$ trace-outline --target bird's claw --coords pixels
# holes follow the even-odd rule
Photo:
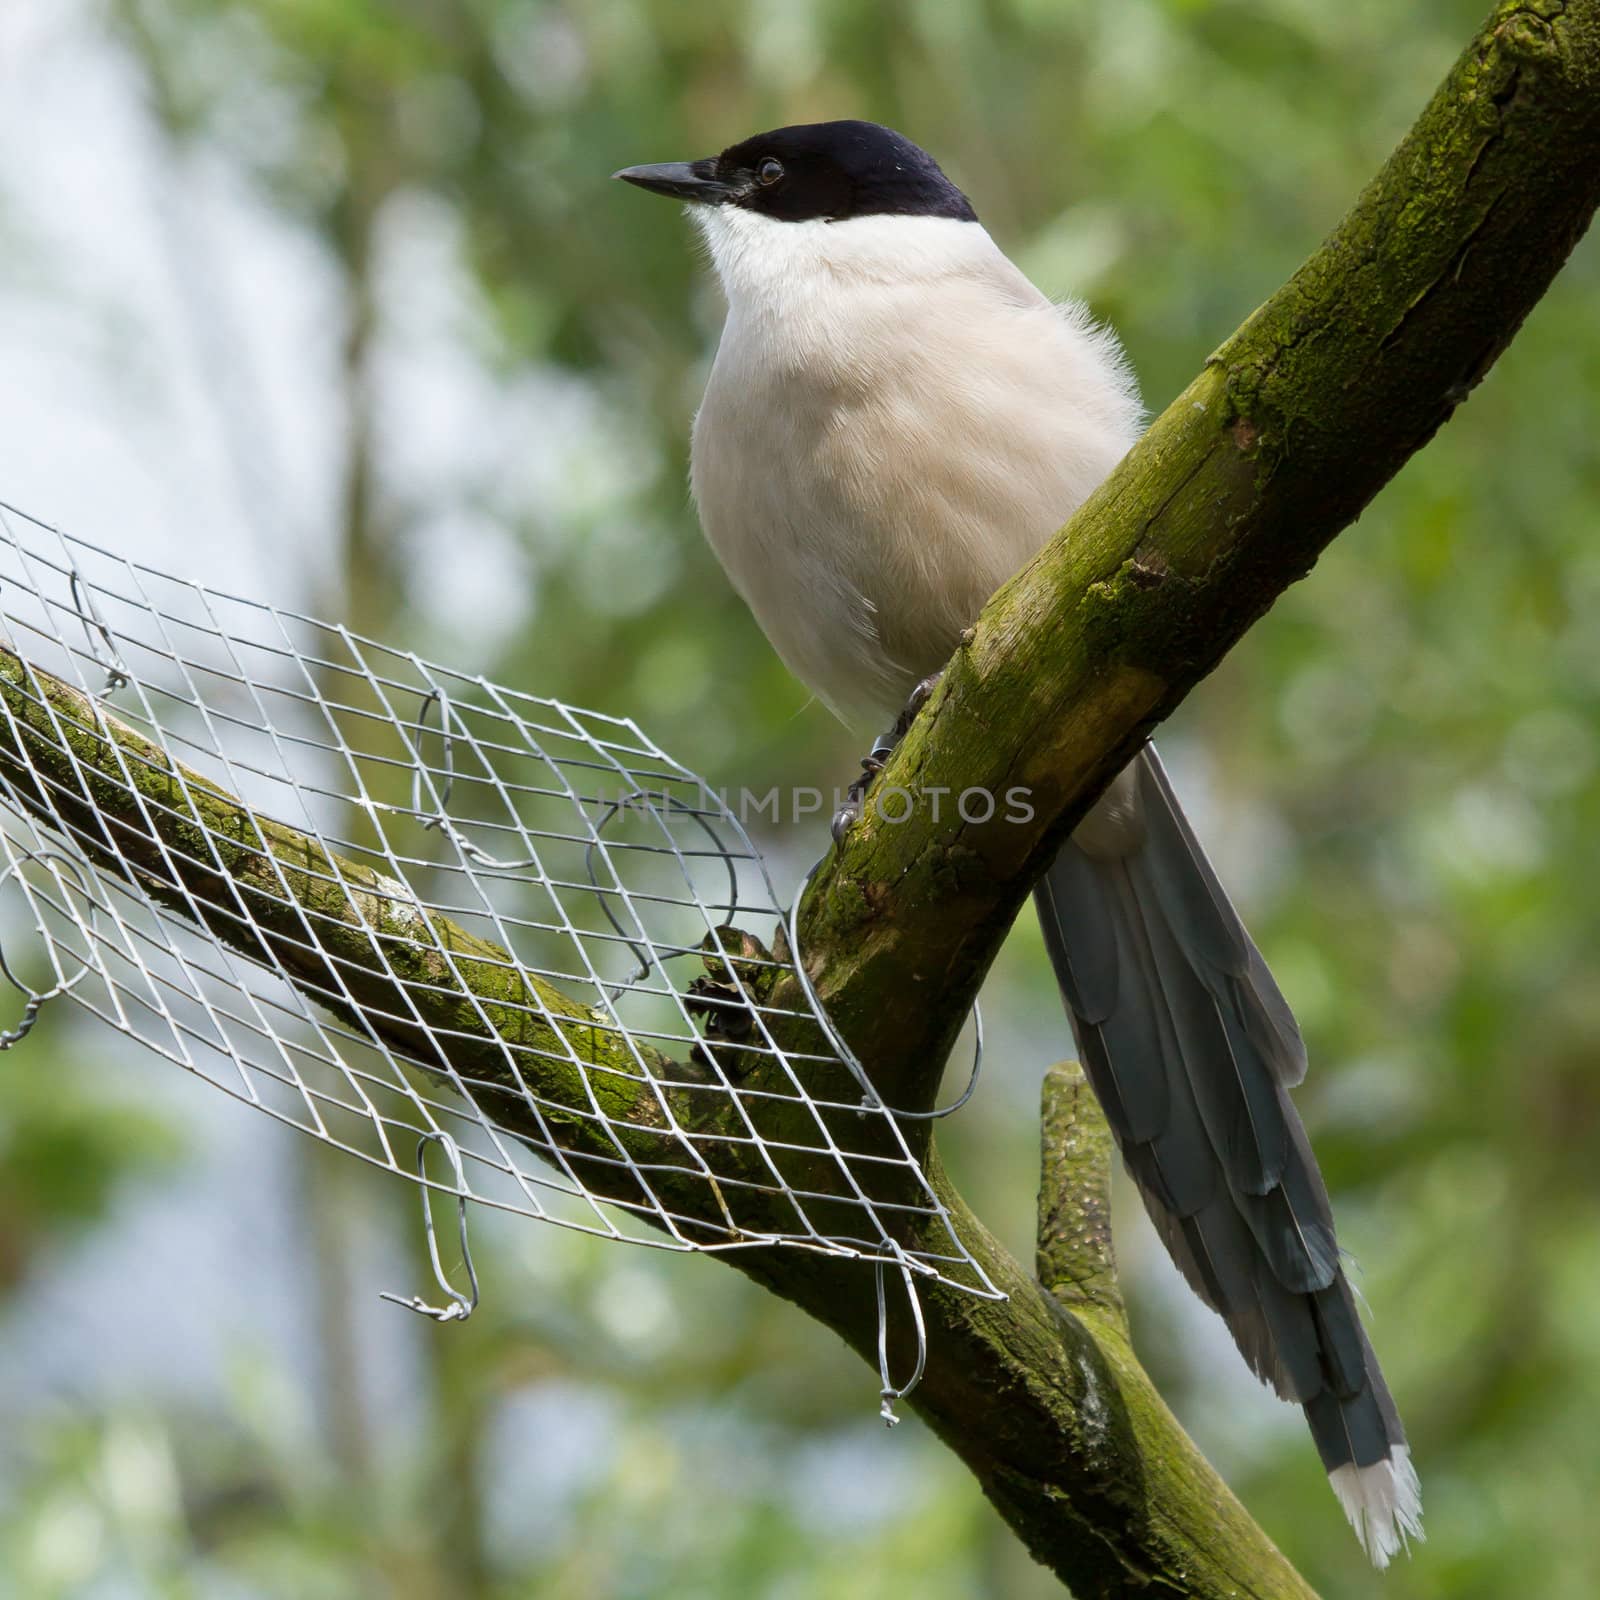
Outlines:
[[[880,739],[861,763],[861,772],[848,788],[844,803],[835,812],[830,825],[833,840],[839,844],[859,818],[864,797],[873,780],[882,769],[893,747]]]
[[[941,674],[935,673],[919,682],[913,690],[892,729],[878,738],[869,754],[861,760],[862,771],[848,788],[844,802],[834,813],[830,826],[832,837],[836,844],[841,842],[859,819],[865,795],[873,780],[881,770],[938,684]]]
[[[926,704],[942,677],[942,672],[936,672],[919,681],[912,691],[895,724],[893,735],[896,743],[909,729],[916,716]]]

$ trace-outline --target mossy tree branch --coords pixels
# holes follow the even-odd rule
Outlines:
[[[1497,7],[1391,160],[1317,255],[1223,346],[1071,524],[990,605],[880,782],[909,788],[1028,790],[1033,819],[976,825],[920,807],[895,827],[868,816],[818,876],[802,912],[803,946],[825,1000],[891,1105],[930,1104],[949,1044],[1016,911],[1051,852],[1149,732],[1458,405],[1514,334],[1589,221],[1600,193],[1600,0],[1518,0]],[[0,766],[24,806],[52,805],[80,846],[230,943],[280,963],[305,989],[433,1071],[497,1087],[512,1132],[594,1154],[591,1088],[647,1142],[672,1143],[662,1124],[717,1131],[707,1103],[658,1096],[586,1009],[519,972],[506,955],[418,908],[402,887],[327,857],[293,831],[263,819],[14,657],[0,656]],[[925,1165],[963,1237],[1009,1300],[990,1304],[941,1287],[924,1293],[930,1363],[912,1404],[964,1461],[1025,1543],[1082,1597],[1142,1594],[1284,1597],[1311,1593],[1185,1438],[1130,1351],[1093,1207],[1105,1153],[1069,1080],[1052,1078],[1045,1124],[1083,1141],[1086,1157],[1052,1156],[1045,1188],[1065,1202],[1077,1248],[1042,1239],[1043,1285],[1007,1255],[951,1188],[931,1143]],[[873,1361],[877,1330],[871,1275],[853,1264],[774,1249],[734,1258],[743,1271],[806,1309]],[[569,1114],[523,1124],[528,1083],[504,1072],[504,1028],[519,1029],[538,1091]],[[712,1197],[687,1174],[679,1203],[717,1221]],[[414,971],[396,958],[422,916],[429,931]],[[306,916],[335,959],[307,964]]]
[[[1127,1314],[1118,1280],[1111,1231],[1111,1172],[1114,1138],[1080,1066],[1071,1062],[1052,1067],[1044,1077],[1041,1113],[1041,1177],[1038,1210],[1036,1277],[1042,1286],[1079,1315],[1100,1314],[1110,1319],[1124,1338],[1128,1337]]]

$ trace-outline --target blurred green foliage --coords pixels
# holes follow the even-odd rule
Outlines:
[[[200,155],[242,178],[338,287],[323,336],[343,385],[342,499],[326,533],[360,625],[547,694],[639,716],[665,746],[721,784],[833,783],[857,752],[780,669],[703,549],[685,493],[686,432],[721,312],[688,231],[668,208],[605,180],[621,164],[705,155],[763,125],[852,114],[896,124],[940,156],[1002,244],[1051,292],[1082,296],[1120,330],[1156,408],[1325,233],[1401,134],[1479,18],[1485,0],[1120,0],[890,0],[109,0],[85,13],[137,70],[175,170]],[[1207,832],[1307,1030],[1314,1069],[1301,1096],[1423,1474],[1430,1542],[1382,1581],[1391,1597],[1586,1599],[1600,1590],[1600,1548],[1588,1521],[1600,1480],[1600,613],[1600,250],[1588,243],[1477,395],[1197,694],[1167,744],[1206,799]],[[239,1350],[221,1400],[180,1408],[138,1397],[14,1410],[0,1492],[0,1594],[208,1596],[1023,1597],[1054,1593],[929,1435],[876,1428],[870,1378],[833,1340],[722,1269],[489,1221],[482,1228],[487,1304],[469,1326],[414,1334],[419,1364],[341,1450],[322,1420],[337,1410],[266,1349]],[[1137,1338],[1173,1403],[1277,1542],[1330,1595],[1372,1586],[1295,1414],[1261,1395],[1167,1272],[1134,1206],[1118,1220]],[[109,1035],[54,1019],[0,1083],[0,1304],[20,1305],[66,1229],[113,1222],[136,1169],[176,1159],[157,1112],[105,1107]],[[991,1069],[977,1104],[947,1131],[952,1164],[1001,1235],[1028,1251],[1038,1075],[1066,1040],[1035,938],[1021,929],[990,986]],[[469,288],[450,346],[528,427],[528,461],[490,452],[418,474],[426,423],[399,399],[382,351],[413,316],[419,231]],[[438,605],[440,557],[466,529],[485,529],[496,627],[478,630]],[[330,1205],[381,1209],[390,1239],[413,1223],[407,1196],[364,1175],[321,1192]],[[792,865],[818,844],[792,836],[772,844]]]

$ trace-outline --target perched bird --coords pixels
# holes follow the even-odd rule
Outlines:
[[[995,245],[966,197],[918,145],[876,123],[842,121],[777,128],[698,161],[627,168],[616,177],[687,203],[727,297],[727,320],[693,432],[691,483],[705,533],[730,579],[789,668],[845,721],[894,716],[918,684],[943,666],[989,597],[1059,529],[1138,437],[1142,409],[1120,345],[1077,304],[1053,304]],[[1223,1317],[1252,1370],[1303,1409],[1335,1490],[1368,1552],[1380,1566],[1420,1527],[1420,1497],[1405,1435],[1342,1271],[1328,1196],[1288,1089],[1302,1079],[1307,1059],[1295,1019],[1197,843],[1152,748],[1146,748],[1117,778],[1037,886],[1035,903],[1085,1067],[1157,1228],[1190,1286]]]

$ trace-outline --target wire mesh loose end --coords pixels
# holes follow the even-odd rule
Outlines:
[[[98,931],[98,911],[93,900],[85,872],[77,861],[57,850],[29,850],[4,833],[4,848],[9,860],[0,874],[0,890],[15,877],[26,893],[37,920],[41,915],[34,896],[41,893],[30,888],[20,870],[24,860],[36,863],[47,869],[61,896],[60,902],[51,901],[47,893],[40,896],[57,910],[70,915],[74,923],[78,920],[61,876],[63,868],[69,874],[88,909],[90,938]],[[67,978],[56,959],[57,983],[46,991],[34,991],[13,970],[0,943],[0,975],[25,997],[24,1010],[17,1024],[0,1033],[0,1051],[7,1051],[30,1035],[46,1002],[71,991],[92,969],[81,956],[79,969]],[[37,924],[55,956],[55,948],[41,922]]]
[[[900,1419],[894,1409],[894,1403],[905,1398],[919,1385],[925,1372],[927,1353],[926,1327],[909,1260],[898,1245],[890,1243],[894,1258],[899,1266],[912,1313],[917,1343],[917,1354],[912,1374],[906,1383],[898,1387],[894,1385],[889,1372],[888,1345],[888,1310],[885,1283],[885,1260],[880,1257],[874,1263],[878,1321],[878,1353],[880,1380],[880,1416],[889,1428],[896,1427]]]
[[[75,565],[69,569],[69,586],[72,603],[82,625],[90,657],[106,676],[100,695],[106,697],[131,684],[132,678],[118,651],[113,637]]]
[[[950,1104],[925,1111],[904,1110],[883,1105],[862,1064],[834,1026],[809,976],[799,938],[799,911],[807,889],[826,860],[826,854],[816,861],[805,875],[794,895],[784,921],[784,926],[796,978],[817,1022],[838,1058],[845,1064],[864,1091],[863,1110],[881,1108],[894,1118],[915,1121],[940,1120],[962,1110],[975,1094],[981,1073],[985,1049],[982,1015],[978,1002],[974,1000],[971,1011],[974,1027],[974,1053],[967,1084],[960,1095]]]
[[[430,1306],[420,1296],[404,1297],[388,1292],[379,1293],[381,1299],[440,1322],[465,1321],[479,1305],[479,1285],[468,1242],[466,1185],[467,1181],[461,1154],[454,1140],[444,1132],[433,1132],[423,1136],[418,1142],[417,1163],[425,1232],[431,1264],[438,1285],[448,1297],[448,1304],[441,1307]],[[470,1296],[464,1296],[451,1284],[445,1274],[439,1253],[426,1170],[426,1148],[434,1141],[442,1144],[451,1162],[456,1183],[459,1242],[463,1263],[469,1280]]]

